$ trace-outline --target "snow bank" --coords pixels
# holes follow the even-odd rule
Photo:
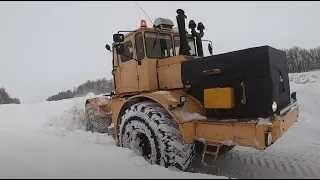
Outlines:
[[[64,128],[69,131],[73,131],[77,129],[84,130],[85,130],[85,127],[83,127],[82,122],[84,121],[85,117],[84,111],[83,108],[78,109],[75,105],[71,108],[63,112],[62,115],[52,117],[45,125],[47,126],[54,127],[60,127]]]
[[[295,73],[289,74],[289,80],[291,83],[300,84],[312,83],[319,82],[320,72],[320,71],[315,71],[313,72],[297,73]]]
[[[66,136],[79,138],[83,138],[91,141],[97,144],[111,144],[115,145],[114,139],[110,137],[106,134],[101,134],[94,132],[95,133],[85,131],[85,127],[83,125],[83,121],[85,118],[85,113],[84,111],[85,101],[89,98],[99,97],[103,95],[96,95],[93,93],[89,93],[84,97],[74,98],[73,101],[66,106],[65,107],[66,110],[60,113],[58,113],[50,117],[44,125],[45,128],[41,130],[47,134],[59,136],[63,137]]]
[[[85,100],[89,97],[96,97],[92,94],[88,94],[88,96],[65,100],[30,104],[10,105],[0,105],[0,142],[1,146],[0,151],[0,178],[154,178],[186,178],[190,179],[201,178],[209,179],[216,178],[227,178],[222,176],[216,176],[197,173],[177,172],[155,165],[151,165],[142,158],[129,149],[119,147],[115,146],[114,139],[106,134],[93,133],[84,131],[81,121],[84,119],[84,106]]]

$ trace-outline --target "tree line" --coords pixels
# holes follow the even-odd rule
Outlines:
[[[63,91],[48,98],[47,97],[47,101],[55,101],[65,99],[69,99],[71,98],[84,96],[91,92],[97,95],[100,94],[110,93],[110,92],[114,90],[114,83],[112,79],[108,79],[104,78],[103,79],[93,80],[89,80],[86,82],[77,87],[72,90]]]
[[[18,98],[14,98],[10,97],[11,96],[7,93],[5,88],[1,87],[0,90],[0,104],[20,104],[20,100]]]
[[[308,49],[302,48],[295,46],[289,49],[284,49],[282,50],[286,52],[286,62],[289,73],[297,73],[306,72],[308,71],[320,69],[320,47]]]

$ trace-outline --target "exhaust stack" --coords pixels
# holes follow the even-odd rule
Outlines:
[[[197,49],[198,51],[198,56],[203,56],[203,52],[202,41],[201,39],[204,35],[204,31],[203,31],[205,28],[203,24],[201,23],[203,22],[199,22],[198,25],[197,29],[201,32],[200,33],[196,32],[195,27],[196,29],[196,23],[192,20],[190,20],[189,23],[189,27],[191,30],[192,35],[196,38]]]
[[[178,15],[176,17],[179,31],[180,39],[180,44],[179,55],[190,55],[189,49],[187,41],[186,31],[185,24],[185,18],[188,18],[185,15],[183,10],[182,9],[178,9],[177,12]]]

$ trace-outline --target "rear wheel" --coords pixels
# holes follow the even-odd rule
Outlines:
[[[182,136],[179,127],[175,120],[166,112],[166,110],[156,103],[148,101],[149,102],[142,102],[135,104],[129,109],[127,109],[121,120],[119,127],[119,132],[118,137],[120,146],[129,148],[139,155],[143,156],[150,164],[157,164],[171,169],[186,170],[190,165],[195,153],[194,144],[184,144]]]
[[[94,114],[92,106],[90,103],[87,103],[85,109],[85,117],[86,117],[83,124],[85,128],[86,131],[88,131],[102,133],[108,133],[108,128],[111,124],[112,123],[112,119],[110,118],[103,118],[94,116]]]

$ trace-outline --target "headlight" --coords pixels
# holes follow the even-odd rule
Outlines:
[[[185,103],[187,100],[187,96],[181,96],[180,98],[180,102],[183,103]]]
[[[291,98],[295,100],[297,100],[296,93],[297,92],[292,92],[291,94]]]
[[[277,103],[274,101],[272,105],[272,109],[274,113],[277,109]]]

